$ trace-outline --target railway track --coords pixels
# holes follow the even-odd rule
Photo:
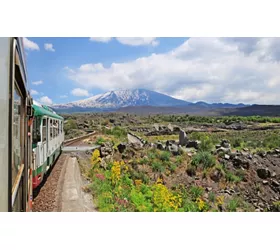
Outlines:
[[[95,134],[96,132],[94,131],[86,135],[79,137],[64,141],[63,145],[64,147],[67,146],[83,146],[86,144],[82,141],[85,139],[86,139],[91,136]]]

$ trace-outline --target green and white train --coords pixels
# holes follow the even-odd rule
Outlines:
[[[48,170],[54,163],[60,154],[61,152],[62,146],[64,139],[64,133],[63,128],[64,118],[60,116],[46,106],[40,104],[34,101],[33,104],[34,117],[33,120],[33,136],[32,134],[33,141],[32,146],[34,158],[33,179],[33,189],[37,187],[41,183],[43,179],[45,174]]]
[[[63,124],[64,120],[52,110],[46,106],[36,103],[30,95],[23,41],[23,38],[13,37],[0,37],[0,112],[1,116],[0,123],[0,212],[21,211],[32,211],[33,189],[37,187],[42,181],[47,171],[54,163],[60,154],[64,138]]]

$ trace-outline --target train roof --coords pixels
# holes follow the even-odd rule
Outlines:
[[[47,116],[61,120],[64,120],[64,118],[55,113],[53,110],[46,106],[33,101],[33,105],[32,106],[34,109],[34,115],[37,116]]]

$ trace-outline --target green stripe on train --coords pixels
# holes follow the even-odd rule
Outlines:
[[[46,168],[48,165],[52,165],[53,163],[58,157],[60,153],[60,148],[58,148],[51,156],[47,158],[47,161],[46,161],[39,167],[35,170],[33,170],[32,175],[34,177],[42,173],[45,173],[46,172]]]

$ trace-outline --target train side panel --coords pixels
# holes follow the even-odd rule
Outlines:
[[[8,137],[9,131],[8,127],[9,123],[8,124],[9,118],[9,70],[10,64],[9,66],[10,48],[10,38],[0,38],[0,90],[1,88],[0,95],[0,112],[1,116],[0,123],[0,179],[0,212],[8,211],[8,205],[9,199],[8,194],[8,184],[9,186],[8,179],[9,179],[8,172]]]

